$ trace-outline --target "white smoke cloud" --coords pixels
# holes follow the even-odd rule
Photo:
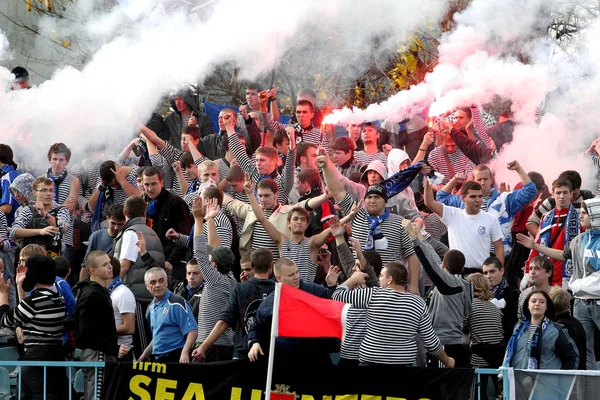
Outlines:
[[[438,115],[460,106],[489,103],[495,95],[511,101],[516,120],[521,123],[515,130],[513,143],[504,147],[502,153],[492,164],[497,173],[497,180],[516,183],[519,178],[505,168],[507,162],[517,159],[526,169],[541,172],[549,184],[562,170],[577,169],[584,177],[584,186],[595,188],[594,180],[596,172],[588,157],[580,155],[600,132],[595,111],[600,103],[600,49],[597,44],[600,33],[600,21],[589,14],[583,16],[591,21],[586,30],[576,35],[569,46],[560,47],[550,41],[547,28],[552,16],[558,15],[567,2],[556,0],[510,0],[499,2],[474,0],[464,11],[455,15],[456,26],[454,30],[444,35],[438,48],[439,63],[423,82],[391,97],[385,102],[374,104],[363,110],[346,108],[334,111],[327,119],[328,123],[356,123],[364,121],[389,119],[399,121],[430,106],[430,115]],[[535,120],[536,110],[542,108],[547,113],[538,126]],[[527,65],[520,62],[511,54],[519,54],[528,60]]]
[[[258,0],[251,2],[237,0],[219,0],[212,5],[212,15],[201,24],[192,25],[187,11],[173,6],[173,2],[165,0],[130,0],[108,12],[89,17],[82,35],[91,51],[96,51],[90,61],[80,69],[67,66],[56,71],[51,79],[28,91],[0,91],[0,121],[0,141],[16,145],[25,145],[32,158],[39,153],[42,165],[45,151],[51,143],[61,141],[71,146],[76,159],[92,144],[110,144],[115,151],[132,137],[136,119],[145,120],[156,106],[160,98],[174,89],[194,81],[201,81],[221,63],[233,61],[240,69],[241,77],[252,78],[272,68],[299,37],[334,35],[337,46],[356,49],[375,36],[395,41],[401,39],[429,18],[434,20],[440,16],[445,6],[445,0],[414,0],[399,2],[346,0],[322,1]],[[98,13],[93,1],[81,0],[78,4],[80,13]],[[46,32],[55,28],[51,19],[40,24]],[[9,82],[10,78],[5,69],[0,68],[1,82]],[[4,38],[0,33],[0,49],[6,50],[2,45]],[[369,55],[369,49],[365,47],[361,51]],[[315,54],[325,59],[328,54]]]

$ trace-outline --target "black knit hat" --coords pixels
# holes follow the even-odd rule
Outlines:
[[[27,292],[33,290],[34,286],[39,283],[47,285],[51,285],[55,283],[56,273],[56,262],[51,258],[44,255],[33,255],[27,259],[26,265],[27,269],[26,275],[22,285],[23,290]]]
[[[377,195],[381,197],[387,202],[388,198],[386,189],[383,185],[379,184],[375,184],[370,186],[369,186],[365,195],[365,198],[370,195],[373,194]]]
[[[15,82],[19,82],[27,80],[29,77],[29,73],[24,67],[18,66],[11,70],[11,73],[15,75],[14,83]]]

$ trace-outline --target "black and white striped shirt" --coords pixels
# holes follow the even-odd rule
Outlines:
[[[410,256],[415,254],[414,248],[410,237],[402,225],[403,217],[390,213],[389,217],[383,222],[379,226],[388,243],[387,248],[375,250],[381,257],[383,265],[393,261],[405,260]],[[363,208],[358,211],[351,224],[353,238],[358,239],[363,250],[369,236],[368,212]],[[354,202],[351,196],[347,193],[344,199],[339,204],[339,208],[345,216],[350,212]]]
[[[341,358],[351,360],[360,360],[360,347],[366,335],[367,329],[367,309],[356,308],[352,306],[348,310],[345,324],[344,337],[340,347],[340,354]],[[363,288],[358,288],[354,290],[360,290]]]
[[[2,252],[6,252],[10,249],[10,245],[8,229],[6,216],[4,212],[0,210],[0,240],[3,244]]]
[[[24,338],[24,344],[26,352],[35,346],[62,345],[62,335],[65,316],[65,304],[61,295],[53,288],[39,288],[33,290],[30,295],[22,300],[12,311],[7,304],[0,306],[0,326],[15,328],[18,326],[22,327]]]
[[[299,143],[300,141],[313,144],[317,146],[321,146],[328,150],[328,142],[320,130],[320,128],[314,127],[309,131],[305,131],[303,128],[303,132],[299,133],[296,130],[296,142]],[[292,125],[283,124],[272,119],[272,117],[267,113],[262,113],[262,117],[265,122],[268,129],[275,133],[281,132],[285,133],[285,128]]]
[[[86,210],[86,205],[93,192],[99,185],[101,179],[100,176],[100,167],[103,161],[101,160],[93,160],[85,159],[71,167],[71,173],[79,179],[80,183],[79,195],[78,199],[79,207],[82,211],[81,216],[81,221],[89,223],[91,220],[93,212]]]
[[[58,198],[58,204],[64,204],[66,201],[70,193],[70,186],[74,175],[68,173],[63,181],[58,185],[55,184],[54,190],[55,192],[55,199]],[[64,233],[62,238],[63,244],[73,246],[73,219],[72,214],[69,214],[69,219],[67,231]]]
[[[447,164],[442,146],[438,146],[431,151],[428,158],[428,161],[434,169],[444,175],[442,183],[444,185],[454,177],[454,174],[451,174]],[[458,147],[455,152],[451,154],[447,154],[455,174],[458,173],[465,173],[469,176],[475,165]]]
[[[218,236],[220,240],[222,246],[231,248],[232,244],[233,236],[232,237],[233,228],[229,219],[222,210],[217,213],[215,217],[215,223]],[[203,233],[207,238],[208,232],[207,223],[204,221],[203,228]]]
[[[273,261],[280,259],[279,249],[275,242],[271,239],[261,223],[257,221],[254,225],[252,235],[252,249],[266,248],[272,252],[273,256]],[[270,218],[275,210],[271,209],[272,210],[263,210],[266,219]],[[281,207],[279,204],[277,207]]]
[[[205,286],[200,299],[198,317],[198,332],[197,343],[202,343],[208,336],[220,317],[227,304],[231,292],[236,284],[235,278],[232,272],[227,275],[223,275],[215,269],[209,259],[207,251],[207,243],[205,235],[196,235],[194,238],[194,255],[197,260],[205,280]],[[233,331],[229,328],[218,338],[215,344],[225,346],[233,346]]]
[[[318,265],[313,262],[310,256],[308,242],[309,244],[309,238],[304,238],[301,242],[297,243],[287,237],[282,244],[281,253],[281,257],[290,259],[297,265],[301,279],[306,282],[314,282]]]
[[[379,152],[372,154],[368,154],[363,151],[358,151],[354,152],[354,158],[360,163],[364,165],[369,165],[372,161],[377,160],[381,161],[386,167],[387,165],[387,157],[384,152]]]
[[[290,150],[287,155],[284,167],[283,175],[276,173],[274,180],[277,184],[279,188],[279,195],[277,200],[281,204],[287,204],[289,193],[294,185],[295,162],[296,152]],[[258,182],[260,177],[259,172],[248,157],[245,147],[242,145],[237,135],[231,135],[229,138],[230,149],[236,158],[239,164],[241,169],[247,173],[252,181]]]
[[[504,333],[502,323],[502,313],[492,302],[475,298],[473,302],[471,313],[467,320],[471,345],[480,344],[496,344],[501,343],[504,339]],[[489,367],[490,365],[481,357],[474,353],[471,356],[471,365],[474,367]]]
[[[173,162],[178,162],[185,153],[181,150],[176,148],[169,143],[165,141],[165,146],[158,151],[160,155],[165,158],[166,162],[163,170],[163,174],[164,184],[165,188],[170,189],[178,194],[182,192],[180,192],[180,186],[175,172],[172,167]],[[189,185],[190,181],[184,172],[184,177]],[[154,164],[154,159],[153,161],[151,157],[151,159]]]
[[[424,300],[418,296],[405,292],[401,292],[388,288],[375,287],[350,291],[344,286],[339,286],[333,294],[332,299],[352,304],[355,308],[367,309],[367,331],[360,348],[360,361],[381,364],[393,364],[412,365],[416,359],[417,347],[415,339],[416,334],[419,334],[423,343],[430,354],[434,355],[443,349],[440,341],[433,329],[430,316]]]

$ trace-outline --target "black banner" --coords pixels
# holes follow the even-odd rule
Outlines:
[[[352,367],[320,367],[316,365],[309,369],[287,369],[277,368],[274,372],[271,400],[410,400],[441,399],[456,400],[471,398],[474,374],[473,369],[451,369]],[[266,380],[266,364],[243,361],[231,361],[206,364],[132,363],[106,363],[103,400],[263,400]]]

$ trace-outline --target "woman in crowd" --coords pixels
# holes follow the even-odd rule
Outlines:
[[[471,313],[468,318],[466,326],[469,332],[471,351],[470,364],[476,368],[498,368],[502,363],[505,346],[503,342],[502,312],[491,301],[492,295],[489,289],[488,281],[480,272],[469,275],[468,280],[473,283],[474,299]],[[481,384],[480,393],[486,393],[488,381],[487,376],[483,374]],[[495,387],[498,388],[497,381],[497,376],[491,376]]]
[[[524,318],[518,323],[508,344],[503,365],[521,369],[577,369],[579,362],[579,356],[576,346],[563,326],[552,321],[554,314],[554,306],[548,294],[543,290],[534,290],[525,300],[523,308]]]

